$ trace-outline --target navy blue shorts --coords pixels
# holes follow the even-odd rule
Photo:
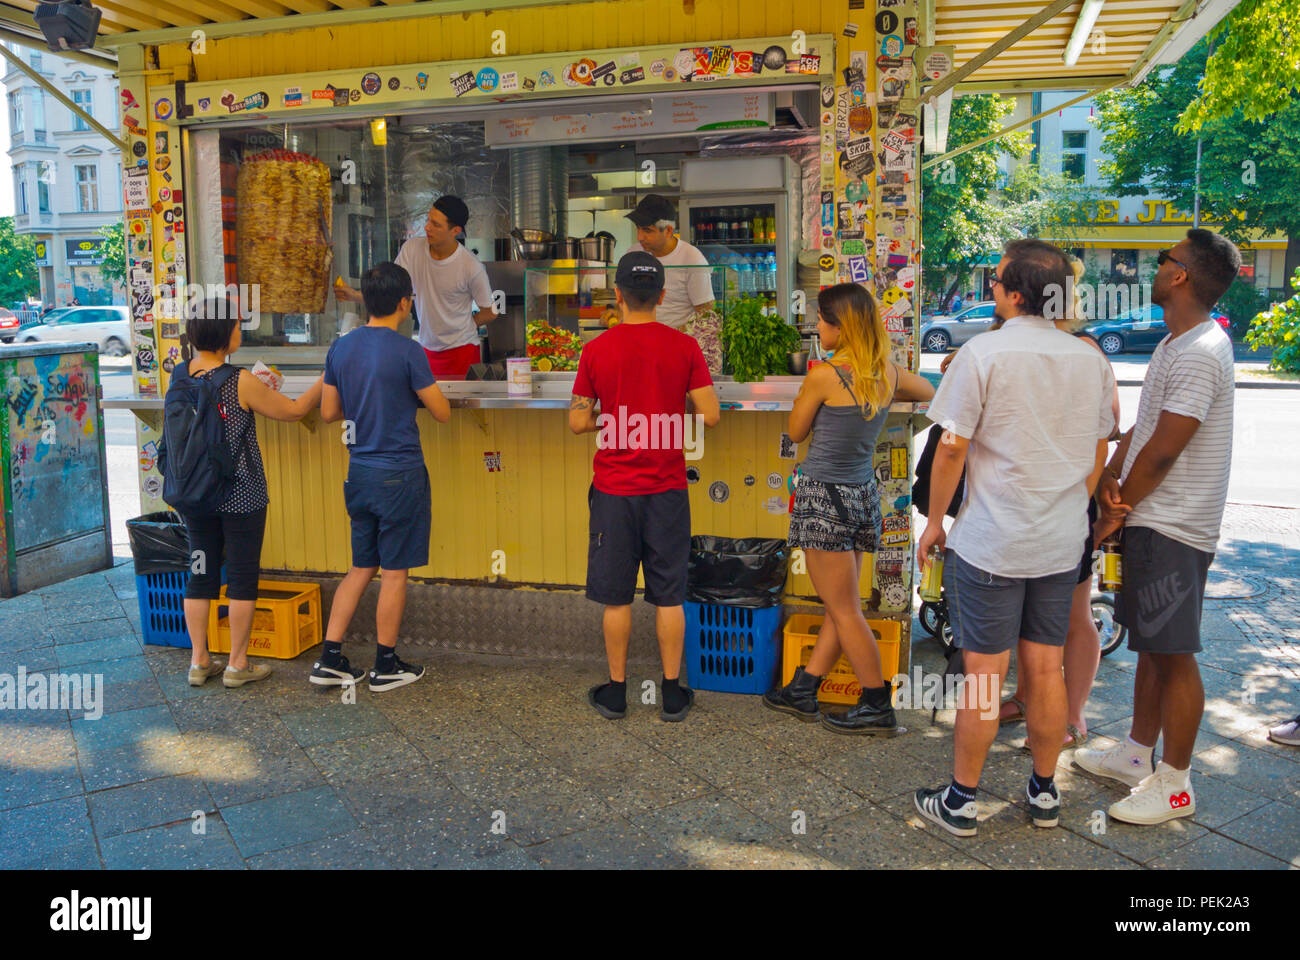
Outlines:
[[[424,566],[428,563],[431,522],[431,490],[426,467],[396,470],[368,467],[351,464],[344,488],[345,505],[351,521],[352,566],[364,568],[378,567],[389,570],[401,570]]]
[[[1038,578],[1012,578],[1000,576],[973,566],[949,548],[944,557],[943,588],[956,645],[962,649],[984,654],[998,654],[1015,648],[1019,639],[1051,646],[1064,646],[1069,623],[1073,592],[1078,582],[1076,568]]]
[[[589,491],[590,524],[586,595],[589,600],[608,605],[619,606],[631,604],[634,598],[639,566],[644,574],[645,600],[652,605],[664,607],[680,606],[685,602],[691,533],[689,500],[687,489],[671,490],[653,494],[628,496],[602,493],[592,486]]]

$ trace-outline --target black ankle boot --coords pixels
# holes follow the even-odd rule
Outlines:
[[[888,685],[875,689],[864,688],[857,704],[846,711],[827,712],[821,715],[821,722],[823,726],[838,733],[851,734],[894,734],[897,729],[897,720],[891,704],[892,688]]]
[[[775,687],[763,695],[763,702],[768,708],[793,715],[807,722],[815,722],[819,713],[817,695],[823,678],[809,674],[802,667],[798,667],[790,683],[783,687]]]

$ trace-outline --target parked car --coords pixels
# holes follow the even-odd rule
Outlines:
[[[11,343],[19,330],[21,322],[19,317],[11,310],[0,307],[0,341]]]
[[[129,310],[125,305],[62,308],[49,312],[39,323],[22,329],[17,337],[19,342],[92,341],[99,343],[100,352],[113,357],[123,356],[129,351],[130,337]]]
[[[921,333],[921,345],[924,352],[946,353],[951,346],[960,346],[977,334],[988,330],[994,321],[995,303],[990,300],[976,303],[951,315],[934,317],[924,323]]]
[[[1124,352],[1152,352],[1169,332],[1163,318],[1163,309],[1160,305],[1150,304],[1144,307],[1129,311],[1109,320],[1098,321],[1085,325],[1085,331],[1092,336],[1108,356]],[[1227,316],[1213,309],[1209,315],[1231,336],[1231,321]]]

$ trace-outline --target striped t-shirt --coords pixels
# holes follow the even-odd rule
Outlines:
[[[1159,486],[1137,505],[1127,519],[1127,525],[1146,527],[1199,550],[1212,553],[1216,549],[1227,491],[1231,460],[1234,393],[1234,356],[1231,340],[1215,321],[1209,319],[1177,337],[1166,337],[1154,350],[1141,391],[1137,420],[1122,472],[1126,479],[1139,452],[1152,437],[1161,411],[1194,418],[1201,423]]]

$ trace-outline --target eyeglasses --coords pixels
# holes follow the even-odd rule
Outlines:
[[[1157,262],[1158,266],[1162,265],[1167,261],[1173,262],[1186,272],[1190,273],[1188,267],[1183,263],[1172,257],[1169,249],[1165,249],[1158,252]]]
[[[994,284],[1003,285],[1003,283],[1000,276],[995,273],[990,283],[990,287]]]

